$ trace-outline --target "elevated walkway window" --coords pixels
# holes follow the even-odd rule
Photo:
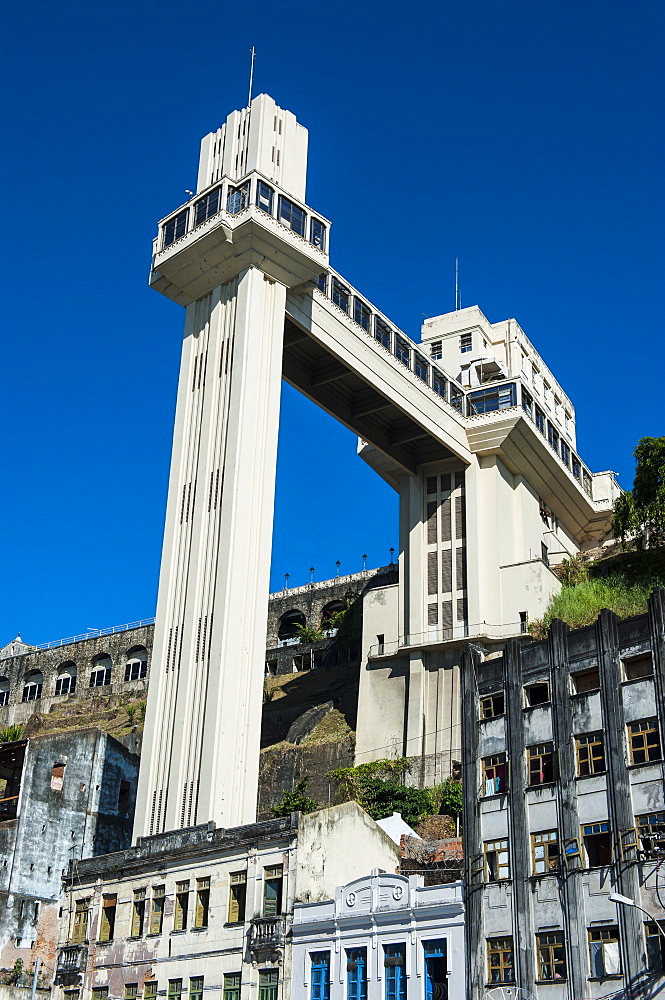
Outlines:
[[[195,218],[194,223],[195,227],[203,223],[216,214],[217,214],[221,206],[221,187],[217,187],[195,203]]]
[[[163,228],[163,248],[167,247],[185,235],[187,228],[189,209],[185,209],[167,222]]]
[[[300,236],[304,238],[305,234],[306,214],[301,208],[280,194],[279,199],[278,220]]]
[[[510,408],[516,405],[516,384],[509,384],[472,392],[467,395],[469,415],[477,415],[502,409]]]

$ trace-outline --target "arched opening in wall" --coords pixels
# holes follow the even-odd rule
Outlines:
[[[278,635],[278,639],[280,643],[286,643],[291,640],[299,640],[299,626],[305,627],[306,623],[305,615],[300,610],[292,610],[282,615],[279,622]]]
[[[74,693],[76,688],[77,669],[76,664],[72,661],[68,661],[58,666],[56,677],[55,692],[56,696]]]
[[[0,677],[0,706],[8,705],[10,698],[10,686],[8,678],[4,677]]]
[[[89,686],[94,687],[105,686],[111,684],[112,664],[111,657],[107,654],[99,654],[92,659],[92,668]]]
[[[24,677],[24,684],[22,696],[22,702],[28,702],[40,699],[42,697],[43,677],[41,671],[29,671]]]
[[[147,674],[148,653],[145,647],[138,645],[132,647],[127,651],[126,656],[125,673],[124,678],[125,682],[132,681],[145,678]]]
[[[345,610],[346,606],[342,600],[333,600],[324,606],[321,613],[321,629],[325,632],[338,628],[338,615]]]

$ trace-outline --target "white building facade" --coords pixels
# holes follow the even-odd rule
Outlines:
[[[425,886],[421,875],[402,876],[383,873],[376,869],[370,874],[337,888],[334,900],[295,906],[292,930],[292,1000],[445,1000],[465,997],[464,926],[462,882]]]

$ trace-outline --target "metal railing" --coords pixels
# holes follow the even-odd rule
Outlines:
[[[45,650],[89,639],[118,633],[155,624],[155,617],[145,619],[113,627],[98,629],[90,629],[84,634],[52,641],[46,643],[29,645],[30,650]]]
[[[508,639],[523,635],[528,635],[525,622],[502,625],[494,625],[483,622],[474,624],[461,624],[446,628],[437,628],[433,627],[424,633],[404,635],[395,640],[371,645],[368,652],[368,658],[393,655],[401,651],[445,642],[486,638],[496,640]]]

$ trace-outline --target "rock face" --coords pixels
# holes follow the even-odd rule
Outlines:
[[[329,776],[329,772],[334,769],[353,766],[355,741],[352,733],[344,739],[322,743],[284,744],[262,750],[261,757],[259,779],[258,814],[259,820],[272,815],[271,810],[281,799],[284,792],[291,791],[295,784],[306,774],[311,780],[306,793],[323,807],[333,802],[335,791],[335,784]]]
[[[301,715],[290,727],[287,734],[286,741],[293,744],[300,744],[306,736],[310,735],[316,727],[333,708],[333,702],[329,701],[321,705],[312,707]]]

